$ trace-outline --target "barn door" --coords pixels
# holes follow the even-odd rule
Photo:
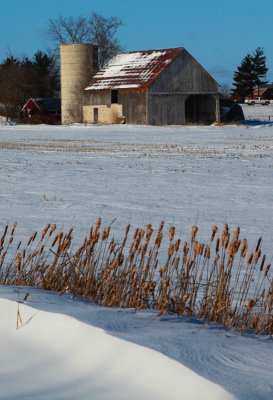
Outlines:
[[[94,108],[93,111],[93,118],[94,124],[98,124],[98,108]]]

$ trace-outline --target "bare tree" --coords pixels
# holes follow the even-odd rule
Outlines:
[[[59,44],[57,45],[68,43],[87,43],[89,42],[98,45],[99,65],[101,67],[111,58],[116,54],[122,50],[120,43],[117,37],[117,32],[122,23],[118,18],[114,16],[107,18],[94,12],[88,17],[81,16],[76,18],[72,16],[68,17],[64,17],[60,16],[55,19],[50,19],[48,22],[48,34]]]
[[[225,83],[221,85],[220,90],[219,90],[222,95],[224,98],[228,98],[230,95],[231,90],[230,86],[226,83]]]

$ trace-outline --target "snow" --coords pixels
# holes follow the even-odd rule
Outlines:
[[[272,398],[272,341],[265,338],[240,337],[236,334],[228,333],[216,326],[208,326],[197,321],[169,316],[159,317],[152,311],[120,310],[98,307],[80,299],[71,299],[68,294],[61,297],[55,294],[35,289],[21,288],[21,299],[27,290],[30,294],[26,304],[19,304],[24,325],[17,331],[15,325],[17,306],[16,302],[17,294],[14,287],[1,286],[0,291],[0,352],[1,356],[0,371],[0,399],[97,399],[101,400],[112,399],[174,399],[195,400],[201,398],[205,400],[229,400],[233,399],[252,400],[268,400]]]
[[[253,241],[263,234],[263,250],[271,254],[273,215],[272,196],[273,138],[271,125],[258,126],[186,127],[108,126],[77,126],[64,127],[32,126],[0,126],[0,146],[1,150],[0,167],[0,220],[2,225],[18,222],[17,239],[26,239],[35,229],[40,229],[48,223],[56,223],[60,229],[75,228],[75,240],[81,240],[99,215],[105,224],[115,221],[113,227],[115,235],[122,236],[128,221],[134,226],[144,226],[150,222],[155,229],[163,218],[168,226],[174,224],[177,228],[177,234],[182,240],[187,239],[192,226],[197,223],[199,227],[199,238],[205,240],[209,238],[212,225],[216,224],[220,227],[226,222],[233,228],[239,224],[243,235]]]
[[[245,105],[241,105],[243,109],[245,117],[248,120],[268,121],[267,122],[273,121],[273,104],[265,105],[261,105],[257,104],[253,106]]]
[[[140,51],[118,54],[101,70],[93,77],[92,84],[88,85],[84,90],[100,90],[112,88],[118,89],[133,88],[140,88],[144,84],[150,81],[150,80],[154,75],[154,68],[159,68],[158,72],[166,67],[172,60],[176,56],[179,49],[168,49],[166,50]]]
[[[1,229],[18,221],[16,243],[20,240],[26,241],[33,231],[39,230],[48,223],[56,223],[59,229],[75,228],[75,244],[81,242],[85,234],[99,215],[105,224],[113,222],[113,233],[120,239],[128,222],[135,226],[144,226],[150,222],[156,228],[163,218],[168,226],[175,224],[177,236],[188,241],[191,226],[197,223],[199,227],[199,239],[209,240],[211,226],[229,223],[232,230],[237,224],[241,226],[242,236],[253,241],[263,234],[263,250],[272,258],[273,194],[272,176],[273,160],[273,129],[271,124],[242,126],[176,127],[120,126],[0,126],[0,213]],[[17,294],[12,287],[0,287],[0,355],[0,399],[73,399],[77,398],[108,399],[177,399],[230,399],[228,392],[238,400],[269,400],[273,398],[272,340],[266,337],[245,336],[194,320],[169,316],[156,317],[155,311],[117,310],[97,307],[81,300],[32,289],[21,289],[21,295],[30,290],[30,296],[26,304],[20,305],[24,326],[17,331],[15,327]]]
[[[20,311],[24,324],[16,331],[15,322],[17,303],[6,298],[16,298],[13,288],[0,287],[0,313],[1,317],[0,338],[0,352],[1,356],[0,375],[0,399],[90,399],[94,400],[135,399],[179,399],[196,400],[202,391],[202,400],[230,400],[234,398],[219,386],[203,378],[180,363],[165,355],[146,346],[139,345],[107,333],[105,328],[109,323],[106,318],[108,312],[112,314],[113,329],[123,323],[123,334],[134,332],[134,315],[128,311],[104,310],[78,300],[71,301],[68,297],[62,298],[54,294],[31,289],[28,305],[20,304]],[[140,315],[142,324],[147,322],[147,317],[153,320],[154,316]],[[94,326],[101,318],[105,321],[100,328]]]

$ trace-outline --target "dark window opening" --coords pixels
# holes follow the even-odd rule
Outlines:
[[[115,104],[118,103],[118,90],[112,90],[111,93],[111,104]]]
[[[98,108],[94,108],[93,111],[93,118],[94,124],[98,124]]]

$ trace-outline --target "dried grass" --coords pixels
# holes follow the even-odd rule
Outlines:
[[[132,233],[130,225],[126,227],[123,240],[119,243],[110,237],[111,226],[102,227],[100,218],[76,250],[72,250],[73,228],[66,232],[57,232],[55,224],[49,224],[39,233],[34,231],[24,248],[20,241],[14,250],[15,223],[10,231],[8,225],[4,228],[0,243],[0,284],[6,285],[35,286],[42,289],[57,291],[60,295],[68,291],[74,296],[80,295],[98,304],[105,306],[143,309],[150,308],[159,309],[159,316],[166,312],[171,312],[180,315],[189,315],[242,332],[249,331],[255,334],[273,334],[273,281],[270,274],[271,264],[266,262],[266,256],[261,253],[262,238],[258,239],[255,248],[249,251],[247,240],[240,237],[240,230],[237,226],[232,236],[226,223],[220,233],[218,227],[213,225],[209,241],[205,243],[198,241],[198,226],[193,226],[190,241],[182,245],[180,239],[175,237],[175,227],[170,227],[164,238],[164,221],[155,233],[151,225],[147,225],[145,229],[137,228]],[[17,316],[17,327],[20,321],[20,312]]]

